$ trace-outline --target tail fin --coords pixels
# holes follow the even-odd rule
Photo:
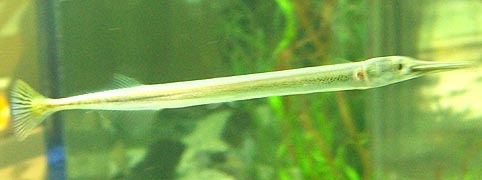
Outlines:
[[[45,118],[54,112],[46,106],[46,98],[37,92],[26,83],[18,79],[14,84],[11,90],[10,95],[11,112],[13,119],[14,134],[21,140],[23,140],[30,134],[32,130],[45,120]]]

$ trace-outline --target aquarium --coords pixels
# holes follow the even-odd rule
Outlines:
[[[3,67],[0,73],[0,175],[3,179],[51,179],[55,180],[126,179],[261,179],[408,180],[423,179],[432,180],[481,179],[482,131],[482,106],[480,93],[482,84],[482,2],[475,0],[384,1],[380,0],[272,0],[268,1],[238,0],[217,1],[213,0],[5,0],[0,2],[0,57]],[[329,92],[307,93],[286,93],[280,89],[312,88],[313,79],[327,84],[350,83],[354,78],[374,82],[373,72],[385,72],[382,66],[364,66],[370,70],[356,69],[372,57],[410,57],[430,62],[465,62],[463,69],[434,73],[414,79],[409,78],[366,89],[351,83],[348,88],[332,88]],[[25,107],[26,92],[35,90],[49,98],[81,97],[69,100],[95,97],[95,101],[82,103],[53,112],[48,109],[67,101],[50,101],[49,106],[35,106],[28,117],[46,113],[27,134],[17,129],[31,126],[18,122]],[[189,106],[173,105],[156,108],[156,104],[146,104],[151,88],[165,86],[142,86],[148,84],[160,84],[236,76],[220,80],[170,85],[168,95],[190,100],[206,94],[210,96]],[[319,66],[323,72],[341,67],[353,68],[353,76],[338,75],[333,78],[307,78],[310,70],[300,68]],[[237,89],[237,91],[211,91],[212,82],[220,83],[223,89]],[[287,74],[242,75],[278,71],[297,68]],[[138,100],[137,109],[131,108],[129,99]],[[265,97],[253,99],[235,96],[243,93],[253,97]],[[33,102],[43,102],[37,93]]]

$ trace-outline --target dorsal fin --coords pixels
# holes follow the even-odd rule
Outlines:
[[[114,74],[114,78],[113,85],[114,88],[124,88],[137,86],[144,85],[135,79],[121,74]]]

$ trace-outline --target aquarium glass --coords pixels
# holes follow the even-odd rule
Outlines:
[[[144,111],[68,110],[54,113],[23,142],[15,138],[9,116],[9,86],[17,79],[22,79],[47,97],[58,98],[128,87],[134,84],[158,84],[361,61],[374,57],[395,55],[408,56],[427,61],[466,61],[482,64],[482,2],[478,0],[392,0],[87,0],[0,0],[0,62],[3,66],[0,75],[0,176],[12,179],[67,179],[84,180],[177,179],[181,180],[218,179],[300,180],[305,179],[336,180],[471,180],[482,179],[482,109],[481,96],[482,70],[480,65],[461,70],[440,73],[375,89],[319,93],[265,98],[179,108]]]

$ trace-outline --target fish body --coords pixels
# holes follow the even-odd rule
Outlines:
[[[87,94],[58,99],[51,99],[48,103],[62,109],[96,109],[119,110],[156,110],[168,108],[177,108],[198,105],[233,101],[266,97],[271,96],[278,96],[309,93],[327,91],[335,91],[351,89],[363,89],[368,87],[363,80],[356,80],[352,77],[355,75],[351,69],[358,66],[360,64],[354,63],[333,66],[328,72],[325,66],[304,68],[289,70],[255,74],[226,77],[191,81],[152,85],[142,85]]]
[[[412,58],[400,56],[390,56],[369,59],[365,61],[333,65],[311,67],[280,71],[235,76],[152,85],[141,85],[131,78],[123,77],[117,78],[123,88],[92,93],[56,99],[44,97],[33,89],[26,83],[20,80],[15,82],[10,94],[10,100],[14,126],[16,135],[21,139],[26,138],[32,129],[39,125],[46,117],[55,112],[63,110],[80,109],[107,110],[156,110],[170,108],[178,108],[199,105],[276,96],[280,96],[321,92],[361,89],[375,88],[418,77],[424,75],[429,71],[455,69],[468,66],[466,62],[440,63],[416,60]]]

